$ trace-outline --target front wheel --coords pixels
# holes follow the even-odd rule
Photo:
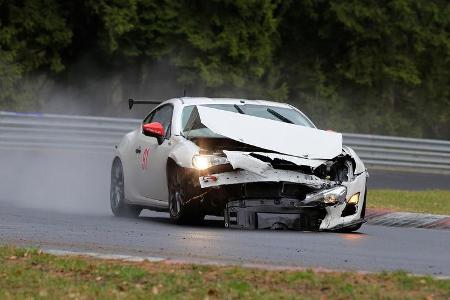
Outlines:
[[[142,209],[143,208],[133,205],[127,204],[125,200],[124,191],[124,178],[122,165],[120,159],[115,159],[112,166],[111,173],[110,199],[111,210],[115,216],[122,217],[131,217],[133,218],[138,217]]]
[[[181,183],[181,172],[180,168],[176,166],[172,166],[169,170],[168,177],[169,205],[169,209],[170,217],[173,222],[177,224],[201,224],[204,219],[204,215],[201,209],[197,203],[186,203],[185,192],[182,184]]]

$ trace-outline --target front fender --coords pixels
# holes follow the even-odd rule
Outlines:
[[[354,160],[356,165],[355,166],[354,174],[360,174],[366,171],[365,165],[353,149],[347,146],[343,146],[343,148],[344,152],[351,156]]]
[[[194,143],[180,136],[174,136],[173,139],[174,146],[173,147],[169,154],[169,158],[170,158],[179,166],[185,168],[195,168],[192,164],[192,159],[194,155],[199,154],[200,148]]]

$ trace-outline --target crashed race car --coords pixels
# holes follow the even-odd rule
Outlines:
[[[359,229],[364,222],[368,173],[360,159],[352,149],[342,145],[342,135],[336,132],[320,130],[301,111],[289,104],[258,100],[183,97],[164,101],[146,116],[139,128],[125,135],[116,149],[112,165],[110,198],[112,213],[117,216],[137,217],[144,208],[159,211],[168,211],[172,220],[177,224],[201,223],[206,215],[224,216],[224,227],[250,229],[286,229],[316,231],[354,231]],[[147,102],[130,100],[130,108],[136,103]]]

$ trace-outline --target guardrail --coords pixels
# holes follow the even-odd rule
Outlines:
[[[120,140],[124,134],[136,128],[141,120],[114,118],[78,116],[0,112],[0,148],[56,148],[98,151],[111,150]],[[421,139],[374,135],[355,134],[343,133],[344,143],[354,149],[369,168],[373,167],[383,169],[408,169],[446,173],[450,173],[450,141],[441,140]]]

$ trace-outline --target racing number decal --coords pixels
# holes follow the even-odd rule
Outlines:
[[[143,150],[142,160],[141,164],[142,170],[147,170],[148,168],[148,158],[150,151],[150,149],[149,148],[145,148],[144,152]]]

